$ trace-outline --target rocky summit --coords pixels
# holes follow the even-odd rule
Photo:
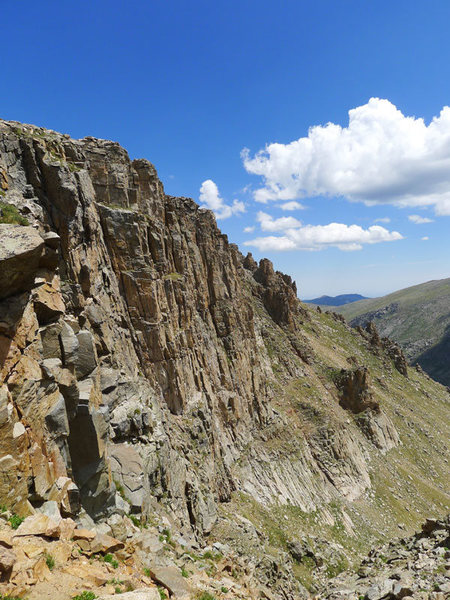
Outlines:
[[[399,345],[380,337],[374,325],[352,329],[341,315],[299,302],[296,284],[264,258],[258,264],[250,254],[244,257],[217,227],[213,213],[198,207],[192,199],[167,196],[152,164],[145,160],[132,160],[118,143],[88,137],[81,140],[30,125],[0,121],[0,506],[0,593],[9,597],[56,600],[110,598],[121,592],[124,600],[166,598],[293,600],[332,593],[352,572],[370,550],[400,536],[410,536],[426,518],[442,519],[449,509],[449,390],[408,364]],[[447,592],[447,557],[440,526],[431,530],[432,542],[408,542],[396,553],[407,563],[408,581],[434,561],[440,577],[421,577],[419,586],[408,583],[399,592],[397,574],[388,567],[381,591],[374,591],[372,555],[364,567],[370,585],[351,588],[369,600],[412,596],[440,600]]]

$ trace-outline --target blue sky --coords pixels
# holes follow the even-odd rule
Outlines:
[[[58,2],[48,0],[15,2],[0,0],[2,29],[0,117],[45,126],[78,137],[89,135],[117,140],[135,157],[146,157],[155,164],[169,194],[194,197],[210,204],[222,218],[217,222],[230,239],[258,258],[269,255],[276,267],[295,276],[301,297],[352,292],[373,296],[431,279],[449,277],[450,173],[450,113],[445,112],[430,128],[430,123],[450,101],[450,2],[443,1],[364,2],[360,0],[270,1],[97,1]],[[282,205],[298,202],[304,209],[283,210]],[[244,148],[250,149],[245,162],[241,154]],[[349,129],[349,110],[354,115]]]

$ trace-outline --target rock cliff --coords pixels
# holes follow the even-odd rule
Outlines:
[[[131,513],[144,520],[165,518],[187,540],[224,540],[253,561],[262,584],[287,598],[296,598],[309,583],[309,570],[295,559],[289,545],[300,535],[319,535],[318,545],[333,541],[336,551],[329,563],[341,568],[376,540],[392,535],[401,519],[412,529],[430,510],[440,515],[449,505],[445,485],[449,473],[445,443],[449,438],[448,391],[406,365],[398,348],[385,343],[377,346],[374,332],[354,331],[338,315],[323,313],[298,302],[295,283],[266,260],[256,263],[250,255],[245,258],[217,227],[213,214],[198,207],[191,199],[167,196],[154,168],[147,160],[132,160],[117,143],[91,138],[74,140],[65,135],[20,123],[0,121],[0,214],[0,258],[0,503],[24,516],[39,511],[46,502],[55,500],[63,517],[103,521]],[[404,497],[412,508],[405,514]]]

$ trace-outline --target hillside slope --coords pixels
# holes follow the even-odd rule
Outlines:
[[[441,280],[431,281],[404,289],[384,297],[360,301],[351,305],[335,308],[354,325],[363,325],[369,321],[374,321],[381,334],[390,337],[401,345],[409,361],[413,364],[418,364],[432,377],[445,385],[450,385],[450,278]]]
[[[448,390],[408,366],[399,348],[375,332],[355,331],[337,314],[327,314],[298,302],[295,283],[266,260],[256,263],[250,255],[245,256],[218,229],[212,212],[202,210],[190,199],[167,196],[154,168],[147,160],[132,160],[117,143],[91,138],[80,140],[32,126],[0,121],[0,185],[9,223],[0,224],[0,504],[23,516],[40,511],[46,502],[55,502],[62,516],[101,526],[103,532],[110,532],[127,513],[140,522],[161,526],[193,549],[217,542],[226,544],[244,558],[262,596],[289,600],[306,596],[321,579],[335,575],[374,545],[397,534],[399,525],[410,532],[428,515],[448,512],[450,415]],[[310,545],[321,561],[303,560],[299,547]]]

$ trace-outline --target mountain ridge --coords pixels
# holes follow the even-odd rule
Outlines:
[[[391,337],[402,345],[408,359],[413,364],[418,364],[432,377],[446,385],[450,385],[450,367],[447,356],[450,345],[450,278],[439,280],[432,280],[394,292],[386,296],[362,301],[348,306],[335,308],[354,325],[363,325],[372,319],[382,334]]]
[[[396,535],[400,521],[411,532],[429,512],[445,514],[449,504],[444,440],[448,439],[448,390],[408,366],[398,346],[380,338],[375,330],[353,330],[338,313],[326,313],[298,301],[296,284],[264,258],[258,264],[249,253],[245,258],[218,228],[212,212],[201,210],[193,200],[166,195],[153,165],[144,159],[131,160],[118,143],[92,138],[76,139],[34,126],[0,120],[0,199],[29,224],[0,224],[0,271],[2,278],[0,310],[0,503],[21,516],[38,514],[49,501],[64,516],[115,534],[133,518],[180,537],[192,552],[211,543],[227,544],[244,557],[262,597],[292,600],[314,593],[315,582],[346,568],[374,544]],[[323,558],[315,564],[298,558],[298,540],[307,540]],[[162,558],[147,550],[153,561]]]
[[[310,304],[314,304],[324,306],[338,306],[346,304],[351,303],[368,298],[359,294],[341,294],[334,297],[326,295],[316,298],[307,300],[301,300],[305,303]]]

